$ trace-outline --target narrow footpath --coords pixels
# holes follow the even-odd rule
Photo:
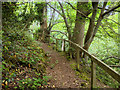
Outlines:
[[[46,71],[48,76],[51,76],[52,78],[49,82],[49,86],[55,88],[53,87],[62,88],[80,88],[81,86],[83,87],[81,83],[82,83],[84,82],[85,84],[85,81],[80,79],[80,78],[75,75],[75,71],[71,68],[70,64],[72,64],[66,59],[67,58],[61,55],[56,51],[49,47],[48,46],[47,44],[43,43],[42,44],[41,48],[43,49],[45,53],[49,53],[50,59],[50,63],[48,64],[51,64],[47,67]]]
[[[61,55],[61,53],[56,51],[51,48],[48,44],[44,43],[41,42],[41,48],[45,51],[43,52],[48,53],[48,57],[51,59],[49,59],[50,61],[46,69],[46,73],[48,77],[49,75],[51,78],[48,83],[49,84],[48,86],[52,88],[87,88],[87,89],[89,88],[90,90],[90,84],[89,80],[86,81],[85,79],[81,78],[80,77],[76,75],[76,71],[72,69],[71,64],[73,64],[73,59],[72,62],[71,62],[67,60],[65,55]],[[98,80],[95,82],[97,82],[96,86],[98,87],[107,88],[111,88]],[[90,74],[89,72],[88,77],[90,80]],[[84,78],[86,75],[84,77],[83,73],[79,73],[82,75],[83,75]],[[84,67],[80,66],[82,70],[82,68]]]

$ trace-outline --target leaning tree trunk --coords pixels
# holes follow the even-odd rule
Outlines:
[[[89,48],[92,42],[94,37],[95,37],[96,33],[97,32],[103,18],[103,16],[102,17],[103,13],[104,13],[105,7],[107,5],[107,2],[104,2],[104,4],[103,4],[103,8],[102,8],[99,18],[98,17],[97,24],[96,25],[94,25],[95,24],[95,16],[97,12],[96,10],[97,10],[97,7],[98,5],[97,5],[97,2],[96,3],[94,2],[92,3],[92,6],[93,6],[93,14],[92,14],[92,17],[90,21],[90,25],[89,25],[89,28],[85,39],[85,42],[84,42],[84,49],[86,49],[88,51]],[[94,27],[95,26],[95,27]]]
[[[86,47],[83,48],[87,50],[88,50],[89,44],[88,44],[90,39],[92,38],[94,30],[95,23],[95,19],[97,12],[97,10],[98,2],[94,2],[92,3],[93,9],[92,18],[90,20],[89,27],[85,38],[85,42],[84,43]]]
[[[98,2],[92,2],[93,9],[92,16],[90,20],[89,26],[85,39],[84,46],[84,50],[85,48],[88,52],[88,47],[90,46],[90,42],[92,38],[94,32],[95,20],[97,12]],[[85,60],[84,61],[85,64],[87,64],[87,60],[88,62],[87,57],[84,53],[84,56],[83,56]]]

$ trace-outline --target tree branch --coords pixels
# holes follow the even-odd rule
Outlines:
[[[107,21],[104,21],[107,23],[107,27],[111,30],[112,30],[112,32],[118,35],[120,35],[120,34],[115,32],[113,28],[111,27]]]
[[[112,19],[106,18],[104,18],[110,20],[114,22],[119,25],[120,25],[120,23],[117,22]]]
[[[69,28],[69,27],[66,16],[65,17],[65,12],[64,12],[62,4],[59,2],[62,12],[65,23],[67,28]],[[68,30],[68,32],[69,32],[69,31]]]
[[[120,12],[120,11],[116,10],[113,11],[117,12]],[[102,7],[98,7],[98,9],[102,9]],[[110,9],[106,9],[104,10],[108,10]]]
[[[49,26],[46,28],[50,31],[54,25],[58,24],[59,23],[64,23],[62,22],[57,22],[53,23],[51,26]]]
[[[90,19],[90,18],[80,11],[78,10],[74,7],[73,6],[73,5],[68,2],[65,2],[72,7],[72,8],[85,17],[89,19]]]
[[[98,2],[92,2],[93,9],[92,18],[91,17],[90,22],[88,30],[86,35],[84,45],[85,43],[84,48],[87,50],[89,46],[93,35],[95,22],[95,18],[97,13],[97,10]]]
[[[58,13],[63,17],[64,16],[60,13],[62,12],[60,12],[49,4],[48,2],[47,4]]]
[[[101,60],[103,61],[107,59],[112,58],[120,60],[120,58],[118,57],[112,56],[110,56]]]
[[[114,7],[108,11],[103,14],[102,15],[103,18],[104,16],[112,11],[113,11],[118,8],[120,7],[120,3],[119,5]]]
[[[113,28],[112,27],[108,25],[107,27],[111,29],[109,30],[112,30],[112,32],[120,36],[120,34],[115,32]]]
[[[64,21],[67,28],[67,31],[69,35],[69,38],[71,38],[71,34],[70,27],[67,20],[64,10],[62,4],[58,1],[59,4],[61,8],[63,16]]]
[[[106,30],[102,24],[101,25],[102,27],[105,32],[109,37],[113,38]]]
[[[92,42],[96,34],[101,23],[101,20],[104,18],[101,16],[104,12],[105,8],[107,4],[107,1],[109,0],[105,0],[104,5],[103,3],[103,8],[102,9],[99,17],[97,21],[97,23],[94,29],[93,38],[92,36],[91,42]]]
[[[52,19],[54,18],[53,15],[54,17],[55,10],[53,10],[52,17],[51,15],[49,26],[47,27],[49,31],[50,30],[51,30]],[[52,25],[52,27],[53,27],[53,26]]]
[[[62,32],[58,30],[53,30],[50,32],[59,32],[63,34],[68,37],[67,34],[67,33]]]
[[[118,68],[119,67],[120,69],[120,65],[108,65],[111,67],[117,67]]]
[[[62,12],[62,13],[58,11],[58,10],[53,7],[48,3],[47,4],[58,13],[63,17],[65,23],[67,28],[67,32],[69,33],[69,37],[71,37],[71,33],[70,28],[68,24],[67,19],[64,12],[62,4],[59,2]]]

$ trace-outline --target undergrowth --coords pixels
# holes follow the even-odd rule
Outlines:
[[[46,69],[47,61],[47,57],[45,55],[44,51],[40,48],[40,44],[39,44],[35,41],[34,41],[27,39],[11,41],[9,41],[9,38],[5,40],[3,36],[3,46],[2,63],[2,85],[3,89],[22,89],[24,90],[26,88],[34,89],[39,88],[43,88],[47,87],[47,82],[49,78],[45,73]]]

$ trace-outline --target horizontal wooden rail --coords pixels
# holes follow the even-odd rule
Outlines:
[[[94,56],[92,55],[87,51],[81,47],[77,44],[69,40],[65,40],[67,41],[78,47],[86,54],[91,58],[93,62],[94,62],[98,65],[103,69],[116,80],[120,83],[120,74],[115,71],[110,67],[106,64]]]
[[[120,83],[120,74],[114,70],[109,66],[99,59],[92,55],[87,51],[77,44],[69,40],[62,39],[58,39],[54,37],[50,36],[51,37],[57,40],[61,40],[66,41],[76,46],[77,47],[88,56],[91,58],[92,62],[91,64],[92,64],[91,68],[92,70],[92,74],[91,72],[92,76],[90,77],[94,79],[91,79],[91,80],[92,85],[95,79],[94,78],[95,74],[95,70],[92,68],[95,68],[95,65],[96,64],[102,68],[104,70],[117,81]],[[94,64],[94,63],[95,63],[95,64]]]
[[[119,67],[120,69],[120,65],[109,65],[110,67],[114,67],[118,68]]]

